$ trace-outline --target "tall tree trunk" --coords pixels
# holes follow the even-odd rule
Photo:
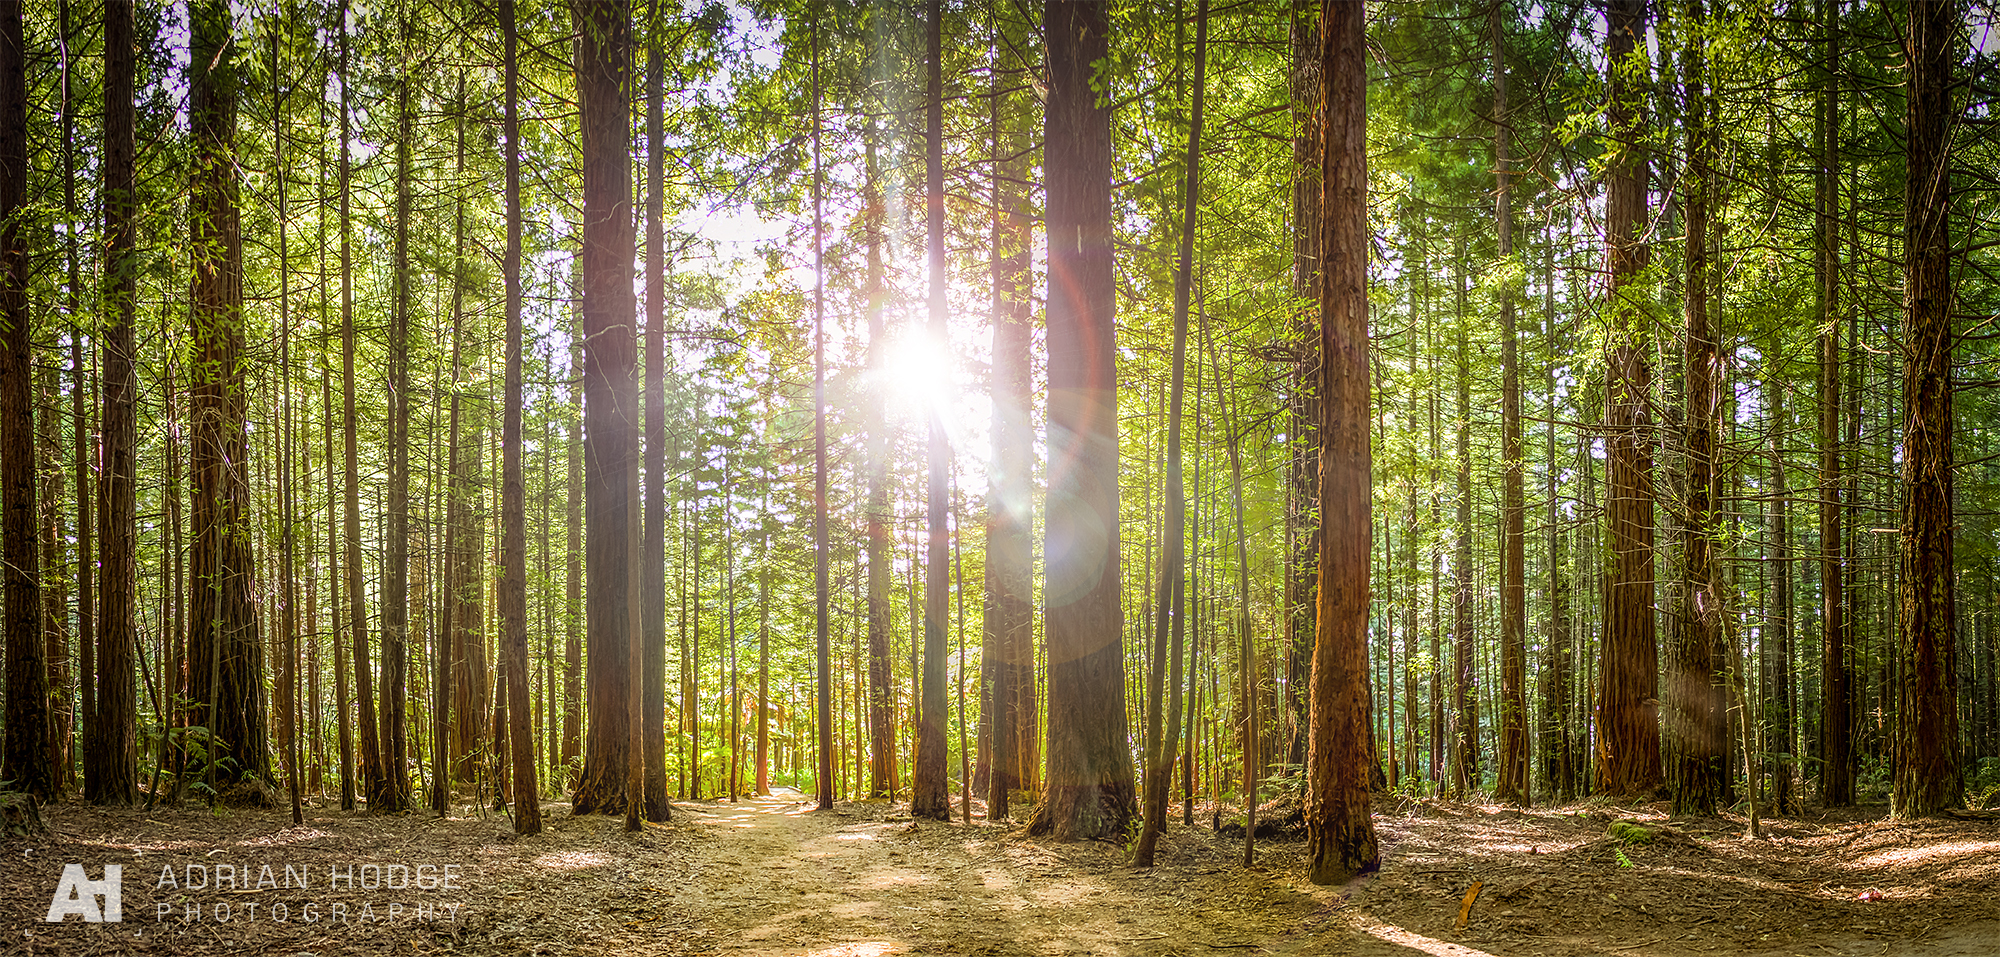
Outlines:
[[[1209,0],[1197,0],[1192,113],[1184,159],[1183,202],[1175,283],[1171,393],[1169,400],[1162,552],[1147,695],[1145,800],[1142,830],[1133,854],[1134,867],[1152,867],[1158,836],[1164,830],[1172,776],[1180,740],[1182,657],[1185,628],[1185,530],[1187,519],[1183,481],[1182,434],[1188,316],[1192,284],[1193,246],[1200,196],[1200,150],[1203,120]],[[1163,698],[1173,697],[1162,727]]]
[[[1292,146],[1295,172],[1292,185],[1293,295],[1316,304],[1300,310],[1295,322],[1296,356],[1289,375],[1288,415],[1291,433],[1286,492],[1286,609],[1289,707],[1294,725],[1287,762],[1302,767],[1306,761],[1310,672],[1316,628],[1315,594],[1320,530],[1318,491],[1320,413],[1317,302],[1319,295],[1321,210],[1320,153],[1324,133],[1314,114],[1323,99],[1317,0],[1294,0],[1291,12],[1291,95],[1295,135]]]
[[[575,814],[625,813],[627,828],[637,829],[644,755],[635,752],[639,716],[636,696],[639,632],[637,493],[639,410],[636,377],[635,299],[631,286],[634,241],[627,78],[630,25],[630,0],[576,0],[571,9],[581,37],[576,75],[582,115],[582,160],[585,213],[579,262],[585,405],[585,495],[589,724],[584,772],[573,801]]]
[[[1559,344],[1554,296],[1555,276],[1553,243],[1545,246],[1544,273],[1544,333],[1547,358],[1545,373],[1545,473],[1547,477],[1549,546],[1548,651],[1544,658],[1542,745],[1544,776],[1552,799],[1560,803],[1573,798],[1576,792],[1576,749],[1571,723],[1574,652],[1573,624],[1570,613],[1571,581],[1566,572],[1565,541],[1558,495],[1555,381]]]
[[[580,768],[583,700],[582,693],[583,567],[583,459],[581,429],[584,412],[584,399],[582,383],[582,339],[580,335],[572,338],[569,387],[571,404],[568,426],[567,499],[565,672],[563,691],[562,749],[561,753],[563,780],[567,786],[575,786]]]
[[[1308,829],[1308,877],[1316,884],[1334,884],[1379,867],[1379,854],[1371,817],[1368,769],[1372,765],[1368,725],[1368,637],[1372,466],[1369,434],[1370,380],[1367,283],[1369,246],[1367,218],[1365,7],[1342,0],[1322,0],[1320,58],[1323,81],[1320,117],[1323,133],[1320,247],[1323,253],[1320,282],[1322,435],[1320,497],[1322,505],[1317,629],[1311,677],[1311,728],[1304,813]]]
[[[1500,801],[1525,805],[1530,801],[1528,714],[1526,688],[1525,544],[1524,461],[1515,290],[1508,288],[1501,293],[1502,380],[1501,674],[1499,711],[1500,737],[1495,794]],[[1497,253],[1503,263],[1512,257],[1512,215],[1509,174],[1509,112],[1506,82],[1503,0],[1495,0],[1490,11],[1495,92],[1495,130]]]
[[[1839,4],[1824,1],[1818,11],[1825,38],[1825,56],[1817,107],[1821,172],[1815,179],[1815,285],[1819,340],[1818,424],[1821,611],[1820,798],[1827,807],[1854,804],[1851,677],[1848,664],[1849,618],[1845,569],[1843,516],[1848,487],[1841,468],[1841,388],[1842,384],[1839,288],[1839,168],[1840,90],[1838,72],[1840,51]]]
[[[1646,29],[1644,0],[1607,0],[1609,29],[1606,120],[1613,157],[1607,173],[1607,241],[1611,281],[1610,328],[1606,373],[1607,509],[1611,542],[1597,713],[1597,789],[1611,796],[1651,795],[1662,783],[1659,735],[1654,553],[1654,505],[1651,451],[1649,337],[1638,279],[1647,255],[1640,229],[1646,213],[1646,162],[1643,141],[1642,91],[1626,61],[1647,56],[1640,40]]]
[[[892,661],[893,610],[890,599],[893,572],[889,491],[889,463],[893,438],[879,390],[869,394],[873,414],[869,419],[865,557],[867,567],[866,600],[869,672],[870,798],[888,798],[895,790],[895,694]],[[869,338],[869,365],[881,377],[888,346],[886,336],[883,249],[887,242],[875,122],[871,115],[864,142],[866,257],[866,316]]]
[[[1125,712],[1119,557],[1113,250],[1111,224],[1111,107],[1093,87],[1094,69],[1109,55],[1108,3],[1049,0],[1044,7],[1049,86],[1045,115],[1045,160],[1049,244],[1047,326],[1049,462],[1044,543],[1046,628],[1049,667],[1046,795],[1029,822],[1030,833],[1052,833],[1062,841],[1124,834],[1134,809],[1134,782]]]
[[[94,531],[97,496],[93,494],[95,446],[90,426],[91,386],[84,343],[87,323],[79,299],[81,280],[75,229],[64,231],[65,299],[70,326],[72,438],[75,481],[74,512],[76,519],[76,679],[80,695],[80,719],[88,723],[97,720],[96,682],[97,660]],[[60,47],[61,177],[65,210],[77,211],[74,111],[71,89],[75,63],[70,51],[73,34],[68,1],[58,0]],[[65,678],[70,669],[65,657],[52,655],[52,691],[64,705],[56,722],[57,782],[65,793],[75,788],[75,742]],[[53,495],[43,503],[50,506],[60,499]]]
[[[991,758],[987,815],[990,820],[1007,820],[1011,793],[1032,788],[1039,751],[1032,601],[1033,437],[1030,415],[1033,393],[1031,365],[1032,317],[1030,217],[1025,192],[1030,145],[1019,105],[1029,68],[1024,62],[1008,72],[996,71],[993,101],[994,158],[992,410],[992,451],[989,473],[983,642],[991,659]],[[1006,16],[997,27],[1007,49],[1024,51],[1029,47],[1021,19]]]
[[[1956,0],[1910,5],[1906,156],[1903,405],[1903,502],[1899,572],[1901,678],[1892,812],[1900,820],[1928,815],[1963,802],[1958,710],[1952,484],[1954,411],[1951,379],[1953,290],[1949,227],[1953,65],[1962,48],[1962,13]]]
[[[341,290],[345,477],[344,578],[348,614],[347,637],[351,645],[357,708],[360,715],[360,774],[354,772],[350,746],[343,746],[343,809],[353,809],[355,779],[366,776],[365,792],[373,796],[379,760],[371,675],[367,665],[367,622],[362,575],[356,397],[351,246],[351,124],[348,5],[342,2],[339,44],[341,103],[340,221],[341,225]],[[342,693],[341,712],[346,721],[347,710],[346,695]]]
[[[519,138],[516,4],[511,0],[501,0],[500,9],[504,39],[505,180],[507,227],[505,270],[507,327],[503,427],[502,530],[503,572],[499,601],[507,663],[509,728],[516,802],[514,821],[517,835],[536,835],[542,830],[534,742],[529,729],[528,665],[526,623],[525,494],[521,456],[523,388],[522,378],[523,342],[521,259],[520,143]]]
[[[1456,287],[1457,377],[1456,456],[1457,460],[1456,533],[1453,566],[1453,602],[1452,703],[1456,738],[1452,751],[1452,792],[1464,801],[1481,782],[1478,746],[1478,693],[1475,675],[1474,595],[1471,545],[1476,533],[1472,524],[1471,497],[1470,423],[1472,414],[1470,391],[1470,349],[1468,339],[1466,248],[1461,238],[1453,258]]]
[[[812,55],[813,162],[812,181],[814,269],[815,279],[813,298],[814,404],[814,501],[816,708],[816,810],[832,810],[834,799],[833,677],[831,669],[828,512],[828,483],[825,373],[824,242],[822,141],[822,96],[820,66],[820,10],[812,12]]]
[[[665,67],[661,34],[666,27],[656,0],[648,6],[647,88],[646,328],[645,359],[646,459],[645,532],[640,570],[643,636],[641,712],[645,756],[645,818],[662,823],[670,818],[665,771],[665,621],[666,479],[665,324],[664,158],[663,77]]]
[[[1676,768],[1670,777],[1676,813],[1713,816],[1724,793],[1727,773],[1728,699],[1724,679],[1731,664],[1722,654],[1723,595],[1717,586],[1713,540],[1719,520],[1720,486],[1716,467],[1719,357],[1717,339],[1708,317],[1710,169],[1712,142],[1705,105],[1704,16],[1700,0],[1689,0],[1684,27],[1689,41],[1682,53],[1688,169],[1681,183],[1686,226],[1684,303],[1686,349],[1682,425],[1684,437],[1686,513],[1682,529],[1683,579],[1676,596],[1680,621],[1675,631],[1675,665],[1666,695]]]
[[[195,510],[193,622],[197,622],[191,643],[192,698],[206,707],[204,719],[217,745],[208,752],[212,771],[223,757],[233,762],[232,775],[246,787],[234,800],[268,803],[269,759],[263,679],[264,657],[254,602],[251,497],[244,469],[247,400],[241,356],[243,336],[242,263],[234,132],[240,78],[234,61],[229,10],[220,0],[201,0],[191,9],[190,124],[194,147],[190,237],[195,276],[191,322],[197,366],[193,384]]]
[[[36,533],[36,486],[32,343],[27,287],[29,279],[29,230],[22,228],[28,174],[26,56],[23,33],[23,3],[0,4],[0,336],[0,452],[0,479],[5,485],[4,566],[5,597],[6,701],[4,753],[0,753],[0,777],[10,781],[13,788],[45,801],[54,797],[56,762],[50,732],[49,664],[43,640],[41,566]]]
[[[934,398],[925,412],[928,426],[927,539],[923,634],[923,666],[912,796],[912,816],[949,820],[946,675],[947,643],[946,620],[949,592],[947,440],[943,423],[943,410]],[[928,312],[929,345],[941,363],[948,354],[948,317],[944,221],[942,91],[942,0],[929,0],[926,26],[928,42],[926,124],[926,210],[929,283]]]
[[[136,378],[133,367],[138,261],[136,242],[137,198],[134,179],[134,13],[132,0],[109,0],[105,6],[105,51],[103,198],[106,237],[102,382],[103,475],[100,484],[103,506],[99,621],[101,628],[97,706],[85,747],[87,798],[98,804],[132,805],[137,797],[136,695],[134,673],[137,568],[135,514]]]
[[[414,105],[411,71],[411,24],[406,16],[400,27],[405,67],[397,82],[398,135],[395,147],[396,202],[392,273],[393,284],[388,347],[388,492],[382,612],[380,714],[379,722],[381,773],[370,777],[375,789],[369,795],[370,811],[393,813],[404,811],[408,803],[406,711],[406,644],[409,627],[409,456],[410,320],[414,296],[410,264],[409,241],[413,201]]]

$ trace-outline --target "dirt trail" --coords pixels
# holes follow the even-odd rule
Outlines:
[[[1071,846],[1059,855],[1040,845],[1009,840],[1010,828],[919,823],[898,815],[865,816],[882,808],[864,805],[819,813],[789,797],[755,799],[738,805],[704,805],[694,816],[711,832],[690,886],[677,900],[710,929],[716,954],[852,957],[899,954],[1038,955],[1144,955],[1213,952],[1287,952],[1348,937],[1343,928],[1324,926],[1318,935],[1301,925],[1324,912],[1330,902],[1287,890],[1275,902],[1261,893],[1255,903],[1206,885],[1221,869],[1193,875],[1169,871],[1137,872],[1118,866],[1122,850],[1108,845]],[[1315,954],[1344,951],[1315,946]]]

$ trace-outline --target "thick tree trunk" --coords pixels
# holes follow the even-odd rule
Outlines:
[[[106,49],[103,186],[106,245],[102,390],[103,473],[100,486],[103,512],[98,621],[101,635],[97,706],[85,748],[87,797],[96,804],[131,805],[137,800],[137,753],[134,670],[137,569],[135,539],[136,378],[133,365],[138,261],[136,250],[136,192],[134,184],[134,13],[132,0],[109,0],[104,7]]]
[[[1899,586],[1900,683],[1892,812],[1902,820],[1928,815],[1963,802],[1956,671],[1952,476],[1954,415],[1951,377],[1953,284],[1949,215],[1953,63],[1962,48],[1962,14],[1955,0],[1910,6],[1906,156],[1903,405],[1903,500]]]
[[[1714,548],[1720,493],[1717,458],[1719,352],[1708,314],[1709,252],[1708,243],[1711,136],[1705,105],[1705,66],[1699,30],[1704,22],[1699,0],[1690,0],[1686,25],[1694,40],[1682,54],[1688,168],[1682,189],[1685,223],[1685,358],[1683,419],[1686,511],[1682,532],[1683,580],[1676,596],[1680,620],[1674,650],[1675,664],[1667,694],[1675,767],[1670,777],[1676,813],[1706,816],[1715,813],[1726,789],[1728,724],[1726,670],[1731,664],[1722,653],[1722,594],[1716,583]]]
[[[193,471],[196,490],[192,620],[190,664],[193,700],[202,706],[216,747],[209,754],[211,772],[222,758],[230,759],[234,783],[216,779],[215,786],[242,783],[232,801],[268,804],[269,757],[263,672],[264,656],[254,601],[251,500],[245,469],[247,399],[241,355],[243,342],[242,263],[234,132],[240,78],[234,61],[229,10],[220,0],[202,0],[191,9],[190,124],[194,146],[190,246],[195,258],[191,323],[195,358]]]
[[[1646,181],[1641,96],[1624,61],[1646,55],[1640,40],[1646,29],[1644,0],[1607,0],[1609,29],[1607,123],[1613,156],[1607,175],[1607,241],[1611,280],[1610,329],[1606,359],[1607,509],[1611,542],[1597,711],[1597,790],[1610,796],[1649,796],[1663,783],[1659,737],[1654,552],[1654,501],[1651,452],[1649,337],[1638,279],[1647,255],[1639,231],[1645,217]]]
[[[1123,835],[1134,811],[1134,781],[1125,711],[1119,558],[1113,249],[1111,226],[1111,106],[1097,94],[1092,73],[1108,55],[1108,4],[1095,0],[1048,0],[1043,9],[1050,84],[1045,114],[1045,161],[1049,244],[1047,326],[1050,456],[1044,541],[1046,628],[1049,667],[1046,795],[1028,825],[1032,834],[1053,833],[1060,841]]]
[[[54,796],[56,765],[49,728],[49,673],[42,631],[41,557],[37,548],[34,404],[31,390],[33,362],[27,287],[29,279],[28,229],[21,229],[28,175],[26,57],[22,24],[23,3],[0,4],[0,337],[0,460],[0,478],[5,488],[4,558],[6,702],[4,753],[0,753],[0,777],[11,782],[11,787],[45,801]]]
[[[1322,506],[1317,629],[1311,676],[1311,721],[1305,811],[1308,833],[1308,877],[1316,884],[1334,884],[1380,866],[1370,807],[1371,753],[1368,720],[1368,639],[1372,466],[1369,432],[1370,384],[1367,283],[1369,247],[1367,216],[1365,7],[1345,0],[1322,0],[1320,59],[1324,83],[1320,103],[1323,134],[1320,245],[1323,255],[1320,281],[1321,423],[1320,499]]]
[[[636,304],[631,281],[634,246],[627,77],[630,28],[630,0],[575,0],[572,16],[581,35],[577,73],[582,119],[582,164],[585,211],[579,260],[585,415],[585,495],[589,724],[584,773],[573,799],[575,814],[626,813],[628,828],[637,825],[636,808],[628,809],[628,801],[637,800],[644,755],[637,753],[636,644],[639,640],[637,491],[639,410],[636,377]]]

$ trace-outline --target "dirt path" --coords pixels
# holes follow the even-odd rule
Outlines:
[[[1170,868],[1138,873],[1119,866],[1122,849],[1106,845],[1071,846],[1059,854],[1039,845],[1009,840],[1007,828],[913,822],[899,815],[866,816],[881,809],[867,804],[818,813],[792,798],[781,797],[705,807],[694,815],[710,833],[690,886],[679,901],[713,932],[714,952],[724,955],[854,957],[894,954],[1091,955],[1265,952],[1283,953],[1348,937],[1343,928],[1304,926],[1326,913],[1329,902],[1264,883],[1255,873],[1233,891],[1211,886],[1222,869],[1189,875]],[[1314,946],[1314,954],[1343,951]]]

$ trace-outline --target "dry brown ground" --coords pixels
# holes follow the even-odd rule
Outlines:
[[[1124,849],[1106,843],[1059,845],[1025,839],[1017,827],[912,822],[897,808],[863,802],[816,814],[793,793],[732,805],[712,801],[683,807],[675,822],[629,836],[610,818],[574,819],[556,805],[545,836],[517,841],[504,815],[379,818],[314,808],[300,828],[284,812],[106,811],[68,805],[47,810],[48,836],[0,841],[0,954],[562,954],[862,957],[891,954],[1050,955],[1358,954],[1367,957],[1530,957],[1534,956],[1685,957],[1710,954],[1983,957],[2000,953],[2000,824],[1985,819],[1896,824],[1865,814],[1773,822],[1765,840],[1746,840],[1739,819],[1669,822],[1661,806],[1517,810],[1403,801],[1378,809],[1384,869],[1344,887],[1317,888],[1301,880],[1302,844],[1264,841],[1256,868],[1240,867],[1241,844],[1174,824],[1151,871],[1121,867]],[[65,864],[123,864],[123,923],[43,922]],[[458,888],[330,887],[327,868],[418,868],[457,864]],[[1652,845],[1627,846],[1605,835],[1614,817],[1658,829]],[[157,888],[163,866],[185,883],[190,865],[210,877],[208,889]],[[307,887],[256,887],[267,864],[280,885],[286,865],[307,870]],[[1483,884],[1463,933],[1454,924],[1471,882]],[[218,864],[249,876],[240,888],[216,890]]]

